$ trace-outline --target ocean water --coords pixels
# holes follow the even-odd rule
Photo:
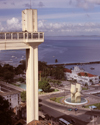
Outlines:
[[[48,63],[49,64],[54,64],[56,58],[58,61],[58,63],[70,63],[83,62],[100,61],[100,37],[51,37],[47,36],[49,37],[45,37],[45,39],[44,43],[40,44],[39,47],[39,59],[40,61],[44,61]],[[12,65],[17,66],[20,61],[21,60],[25,59],[25,50],[11,50],[9,51],[0,51],[0,62],[3,63],[8,63]],[[85,65],[81,67],[83,68],[94,74],[100,74],[100,65],[98,64],[94,64],[90,65]],[[95,70],[90,70],[91,67],[95,68],[93,69]],[[71,68],[73,66],[68,66],[68,68]]]

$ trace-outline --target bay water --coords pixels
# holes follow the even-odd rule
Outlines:
[[[89,37],[83,37],[85,36],[79,37],[67,37],[63,36],[59,37],[49,36],[47,37],[46,35],[44,43],[40,44],[39,47],[39,61],[44,61],[48,63],[46,64],[54,64],[56,59],[58,60],[58,64],[65,63],[74,63],[87,62],[100,61],[100,37],[95,36]],[[26,58],[25,55],[26,55],[25,50],[10,50],[2,51],[1,49],[0,54],[0,62],[3,63],[8,63],[14,66],[17,66],[19,64],[20,60],[22,60]],[[89,64],[85,65],[81,65],[80,67],[84,69],[92,74],[96,75],[100,75],[100,64]],[[69,65],[71,66],[65,66],[69,69],[73,67],[73,65]]]

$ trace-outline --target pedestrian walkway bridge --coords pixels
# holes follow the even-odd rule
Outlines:
[[[4,50],[15,49],[25,49],[29,48],[28,42],[29,43],[37,43],[38,46],[41,42],[44,42],[44,33],[42,32],[0,32],[0,50]]]

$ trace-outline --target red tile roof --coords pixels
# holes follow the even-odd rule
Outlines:
[[[64,72],[67,72],[72,73],[72,71],[66,68],[65,67]]]
[[[89,73],[81,72],[79,74],[78,72],[78,76],[80,74],[82,76],[93,77],[97,76]],[[86,74],[87,74],[87,75],[86,76]]]

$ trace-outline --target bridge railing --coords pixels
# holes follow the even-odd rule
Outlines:
[[[12,39],[16,40],[21,39],[44,39],[44,33],[42,32],[1,32],[0,35],[0,39],[4,40],[8,40]]]

